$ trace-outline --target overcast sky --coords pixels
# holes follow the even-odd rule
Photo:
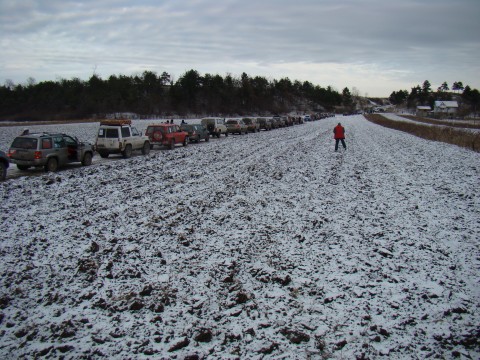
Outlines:
[[[455,80],[480,90],[480,0],[222,0],[0,0],[0,82],[26,83],[30,77],[37,81],[79,78],[87,81],[94,73],[105,79],[113,74],[130,76],[148,70],[160,74],[165,71],[177,79],[187,70],[194,69],[202,75],[206,73],[239,76],[244,72],[251,76],[264,76],[271,80],[287,77],[293,80],[308,81],[323,87],[331,86],[340,92],[346,87],[367,96],[389,96],[392,91],[406,90],[429,79],[434,90],[446,80],[450,88]]]

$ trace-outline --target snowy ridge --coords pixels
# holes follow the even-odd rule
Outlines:
[[[1,232],[0,354],[5,358],[57,357],[78,358],[106,356],[110,358],[243,359],[405,358],[452,357],[479,358],[479,276],[480,202],[478,192],[480,165],[478,154],[449,145],[431,142],[372,124],[360,116],[348,116],[267,132],[218,139],[169,151],[152,152],[150,156],[101,163],[40,176],[13,179],[1,184]],[[340,120],[346,129],[347,151],[334,152],[333,127]]]

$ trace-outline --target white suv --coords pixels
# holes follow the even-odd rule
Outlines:
[[[134,150],[141,150],[144,155],[148,154],[150,151],[150,144],[148,136],[143,136],[135,127],[131,126],[131,120],[105,120],[100,123],[100,127],[97,136],[95,148],[102,158],[106,158],[111,154],[122,154],[124,158],[129,158]]]
[[[216,136],[219,138],[221,134],[228,136],[228,131],[225,123],[225,119],[221,118],[204,118],[201,120],[201,124],[204,125],[212,136]]]

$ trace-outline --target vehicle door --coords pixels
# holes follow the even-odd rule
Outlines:
[[[143,141],[141,133],[134,127],[131,127],[132,142],[134,143],[133,148],[138,149],[143,147]]]
[[[196,132],[198,136],[198,140],[205,138],[206,138],[206,130],[203,125],[196,125],[194,126],[195,132]]]
[[[65,141],[67,146],[67,161],[69,162],[73,162],[80,161],[81,159],[81,149],[79,149],[79,145],[77,140],[71,137],[72,136],[65,135],[64,138]]]
[[[67,163],[68,161],[68,149],[67,144],[64,138],[64,136],[60,135],[55,135],[57,136],[53,136],[53,151],[51,156],[53,156],[57,157],[58,163],[58,165],[63,165]]]
[[[168,129],[172,140],[173,138],[176,144],[180,142],[180,133],[179,135],[180,128],[176,125],[172,125],[174,126],[170,126],[169,129]]]
[[[121,129],[121,135],[123,146],[122,144],[122,149],[125,149],[126,144],[131,144],[133,150],[134,149],[135,149],[134,143],[132,143],[133,140],[131,134],[130,127],[126,126],[122,126]]]

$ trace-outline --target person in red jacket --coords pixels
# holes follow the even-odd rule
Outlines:
[[[338,151],[338,145],[341,140],[341,142],[342,144],[344,149],[346,150],[345,137],[345,128],[340,124],[342,123],[338,123],[338,125],[334,128],[333,133],[334,131],[335,147],[335,151]]]

